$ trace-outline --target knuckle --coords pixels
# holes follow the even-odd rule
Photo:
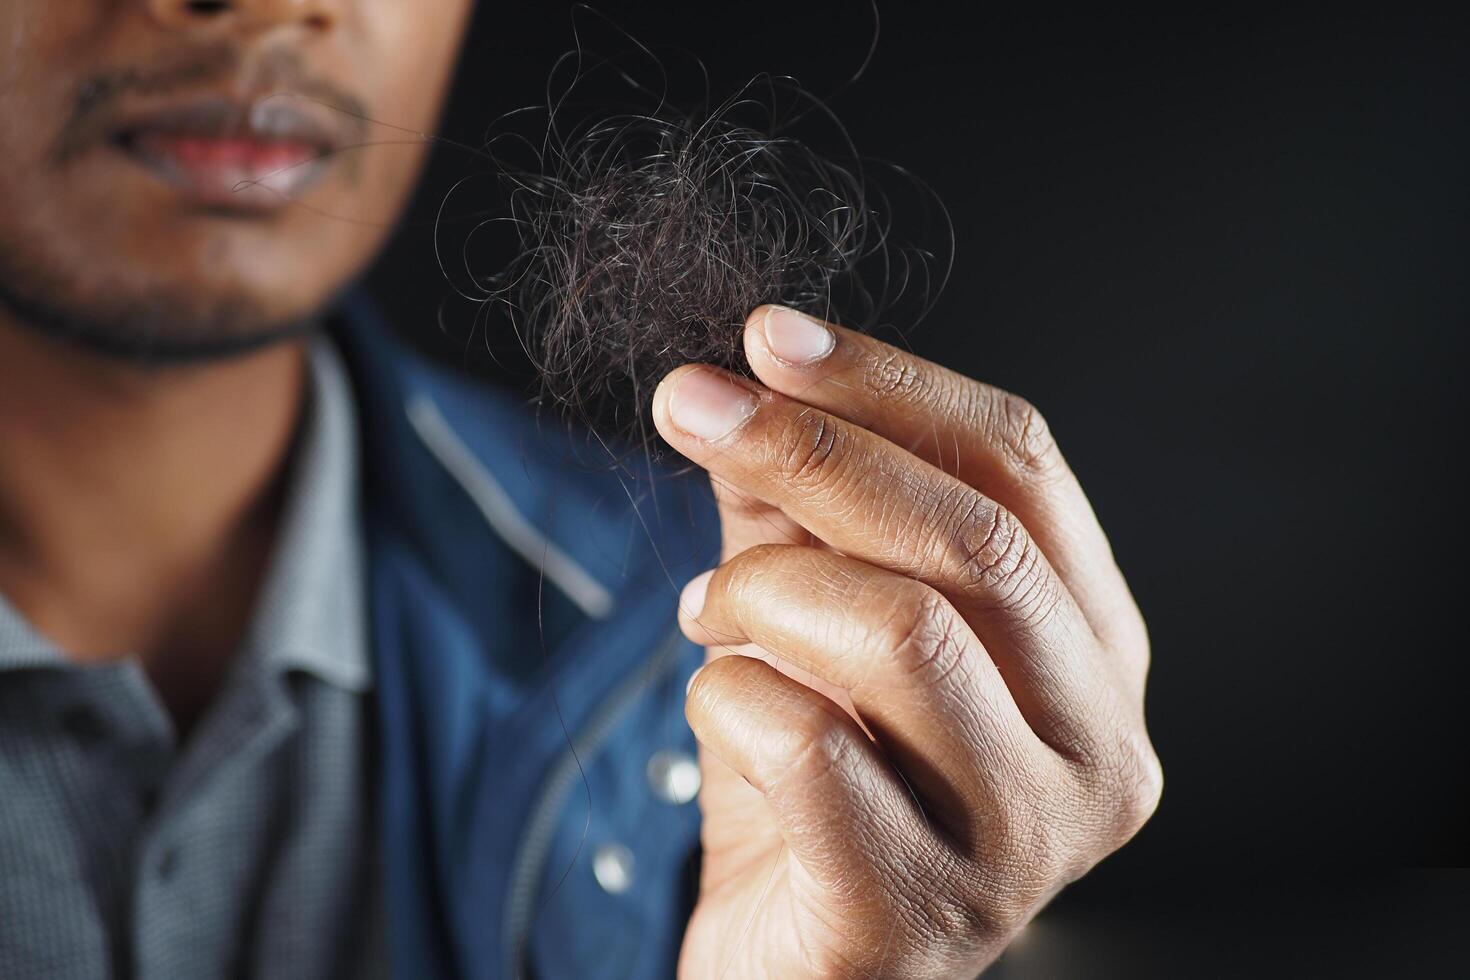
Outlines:
[[[828,482],[850,451],[851,441],[846,429],[824,413],[813,411],[802,411],[784,428],[778,449],[778,464],[781,475],[790,482],[800,485],[812,485]]]
[[[954,524],[953,533],[949,536],[951,560],[956,566],[957,577],[963,586],[991,592],[994,585],[1007,581],[1019,565],[1019,556],[1016,552],[1017,522],[1007,510],[974,494],[966,503]]]
[[[1090,790],[1101,826],[1101,834],[1110,850],[1121,846],[1133,837],[1150,819],[1158,807],[1163,791],[1163,770],[1156,753],[1146,736],[1130,734],[1118,741],[1108,755],[1091,766]]]
[[[1151,819],[1161,801],[1163,789],[1163,770],[1156,753],[1145,738],[1129,737],[1118,798],[1117,825],[1120,845],[1130,839]]]
[[[886,619],[878,642],[904,683],[922,688],[940,687],[954,675],[967,669],[969,653],[965,627],[953,609],[940,594],[924,586],[916,586],[895,602],[893,611]]]
[[[958,516],[950,522],[951,529],[946,536],[945,549],[952,576],[959,586],[969,592],[985,595],[1004,605],[1038,603],[1047,598],[1041,590],[1042,558],[1013,512],[972,491],[957,509]]]
[[[1060,456],[1049,426],[1041,412],[1026,399],[1008,392],[1001,392],[994,407],[991,420],[991,429],[1008,463],[1018,472],[1033,476],[1048,476],[1057,468]]]
[[[927,386],[925,375],[919,368],[914,359],[896,350],[885,350],[868,362],[865,368],[863,384],[880,401],[892,400],[911,401],[920,396]]]
[[[777,739],[770,762],[776,775],[771,788],[776,791],[782,784],[794,786],[804,793],[819,780],[846,769],[851,762],[856,746],[849,734],[836,718],[819,706],[813,705],[791,719]]]

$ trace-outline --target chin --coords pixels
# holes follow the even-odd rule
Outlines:
[[[324,251],[302,248],[299,236],[258,234],[265,229],[231,228],[205,229],[197,234],[173,237],[166,246],[153,249],[153,260],[139,263],[136,278],[126,292],[141,301],[150,296],[169,298],[179,309],[197,311],[204,320],[214,319],[231,308],[253,311],[249,318],[266,322],[278,322],[315,316],[329,303],[360,263],[354,259],[332,262],[324,261]]]

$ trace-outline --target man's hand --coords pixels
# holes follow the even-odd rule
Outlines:
[[[1145,627],[1090,506],[1036,411],[1024,401],[859,334],[767,306],[753,313],[745,334],[747,357],[763,386],[699,365],[672,371],[655,394],[654,416],[664,438],[711,473],[722,514],[723,563],[685,588],[680,623],[711,655],[691,683],[686,711],[702,747],[703,867],[701,893],[680,958],[683,977],[974,977],[1050,897],[1132,836],[1154,811],[1163,778],[1144,726],[1143,693],[1149,654]]]

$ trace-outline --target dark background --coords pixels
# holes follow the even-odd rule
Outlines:
[[[1470,863],[1460,594],[1465,522],[1460,512],[1466,359],[1470,56],[1464,24],[1398,12],[1366,18],[1237,10],[1184,17],[1064,14],[903,2],[883,3],[881,39],[868,73],[833,101],[861,151],[901,162],[928,180],[950,210],[957,237],[955,276],[932,318],[908,338],[918,352],[1023,394],[1043,410],[1095,504],[1150,624],[1155,652],[1147,711],[1168,778],[1162,808],[1141,836],[1050,907],[1002,967],[1017,976],[1220,975],[1449,967],[1449,927],[1466,916],[1467,877],[1422,869]],[[763,70],[792,74],[818,93],[835,91],[863,59],[874,25],[866,4],[849,2],[706,4],[599,3],[597,8],[647,44],[677,44],[703,58],[719,88]],[[453,303],[433,257],[433,216],[453,181],[486,168],[469,153],[440,151],[412,216],[370,279],[402,329],[429,350],[505,384],[525,385],[524,365],[485,356],[470,306]],[[443,135],[475,145],[495,115],[539,100],[552,59],[573,43],[566,3],[483,4]]]

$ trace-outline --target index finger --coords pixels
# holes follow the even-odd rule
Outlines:
[[[812,318],[782,306],[757,307],[746,323],[745,346],[748,359],[758,378],[770,388],[872,431],[996,500],[1017,516],[1079,604],[1096,634],[1122,648],[1146,648],[1141,619],[1092,507],[1037,409],[1019,396],[972,379],[869,336]]]

